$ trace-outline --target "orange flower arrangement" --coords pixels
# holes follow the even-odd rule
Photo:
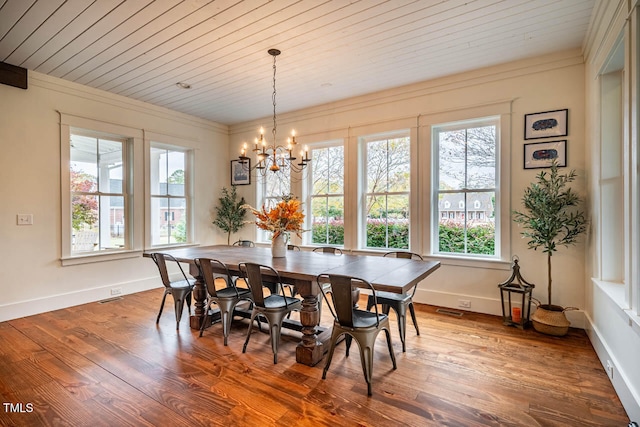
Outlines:
[[[272,232],[274,239],[284,233],[293,232],[300,238],[303,231],[303,224],[305,216],[300,210],[301,202],[293,196],[286,196],[272,208],[268,211],[264,206],[259,210],[247,205],[246,207],[256,216],[255,224],[261,229]]]

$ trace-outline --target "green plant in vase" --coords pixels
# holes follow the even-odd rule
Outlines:
[[[228,234],[227,244],[230,244],[231,234],[238,232],[246,223],[244,219],[247,211],[246,204],[244,197],[238,198],[235,186],[231,186],[231,190],[225,187],[222,190],[223,195],[219,199],[219,205],[215,207],[216,216],[213,224]]]
[[[584,211],[578,209],[583,200],[567,185],[575,180],[577,176],[574,169],[565,174],[559,173],[557,163],[554,159],[549,172],[543,171],[536,176],[536,181],[526,188],[522,198],[523,210],[513,212],[515,222],[521,225],[525,229],[520,234],[528,240],[528,247],[535,250],[539,248],[547,255],[547,304],[538,304],[538,309],[532,318],[534,327],[541,332],[549,333],[553,335],[564,335],[568,330],[569,323],[564,314],[565,308],[552,304],[552,254],[557,251],[559,246],[570,246],[577,243],[578,237],[587,230],[587,221]],[[551,325],[549,318],[557,319],[558,325]]]

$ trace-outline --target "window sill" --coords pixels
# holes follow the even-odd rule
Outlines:
[[[625,300],[625,287],[622,283],[602,281],[597,279],[592,279],[593,283],[613,301],[620,309],[624,310],[628,310],[629,308]]]
[[[512,267],[512,260],[506,261],[501,259],[485,258],[464,258],[452,256],[440,255],[431,255],[429,256],[424,256],[424,258],[429,260],[440,261],[442,266],[446,265],[475,268],[480,268],[500,270],[510,270]]]
[[[60,258],[61,259],[62,266],[69,266],[85,264],[108,261],[138,257],[142,255],[142,250],[128,250],[124,251],[91,253]]]

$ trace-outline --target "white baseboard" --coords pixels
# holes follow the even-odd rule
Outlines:
[[[0,305],[0,322],[33,315],[69,307],[93,302],[116,297],[116,296],[129,294],[157,288],[162,284],[157,277],[150,278],[131,282],[112,284],[107,286],[48,296],[4,305]],[[122,292],[118,295],[112,295],[111,290],[118,287]]]
[[[441,292],[418,288],[414,297],[414,302],[427,304],[454,309],[474,312],[498,316],[502,316],[502,308],[498,290],[496,287],[496,298],[491,298]],[[567,319],[571,322],[571,327],[585,329],[586,321],[585,313],[581,310],[565,311]],[[466,308],[460,306],[460,300],[470,302],[470,307]],[[532,314],[535,310],[535,306],[532,303]]]
[[[586,316],[587,326],[585,329],[590,340],[602,365],[606,369],[607,361],[611,361],[613,365],[614,373],[613,377],[611,381],[618,396],[630,420],[640,421],[640,396],[629,380],[624,371],[620,369],[620,365],[610,351],[609,347],[599,331],[588,316]]]

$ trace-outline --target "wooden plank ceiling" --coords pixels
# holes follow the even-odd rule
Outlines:
[[[277,59],[277,111],[284,112],[518,59],[574,48],[581,48],[586,37],[595,0],[226,0],[0,0],[0,61],[225,124],[232,124],[267,116],[272,113],[273,63],[267,49],[276,48],[283,52]],[[176,82],[190,83],[191,89],[178,89]]]

